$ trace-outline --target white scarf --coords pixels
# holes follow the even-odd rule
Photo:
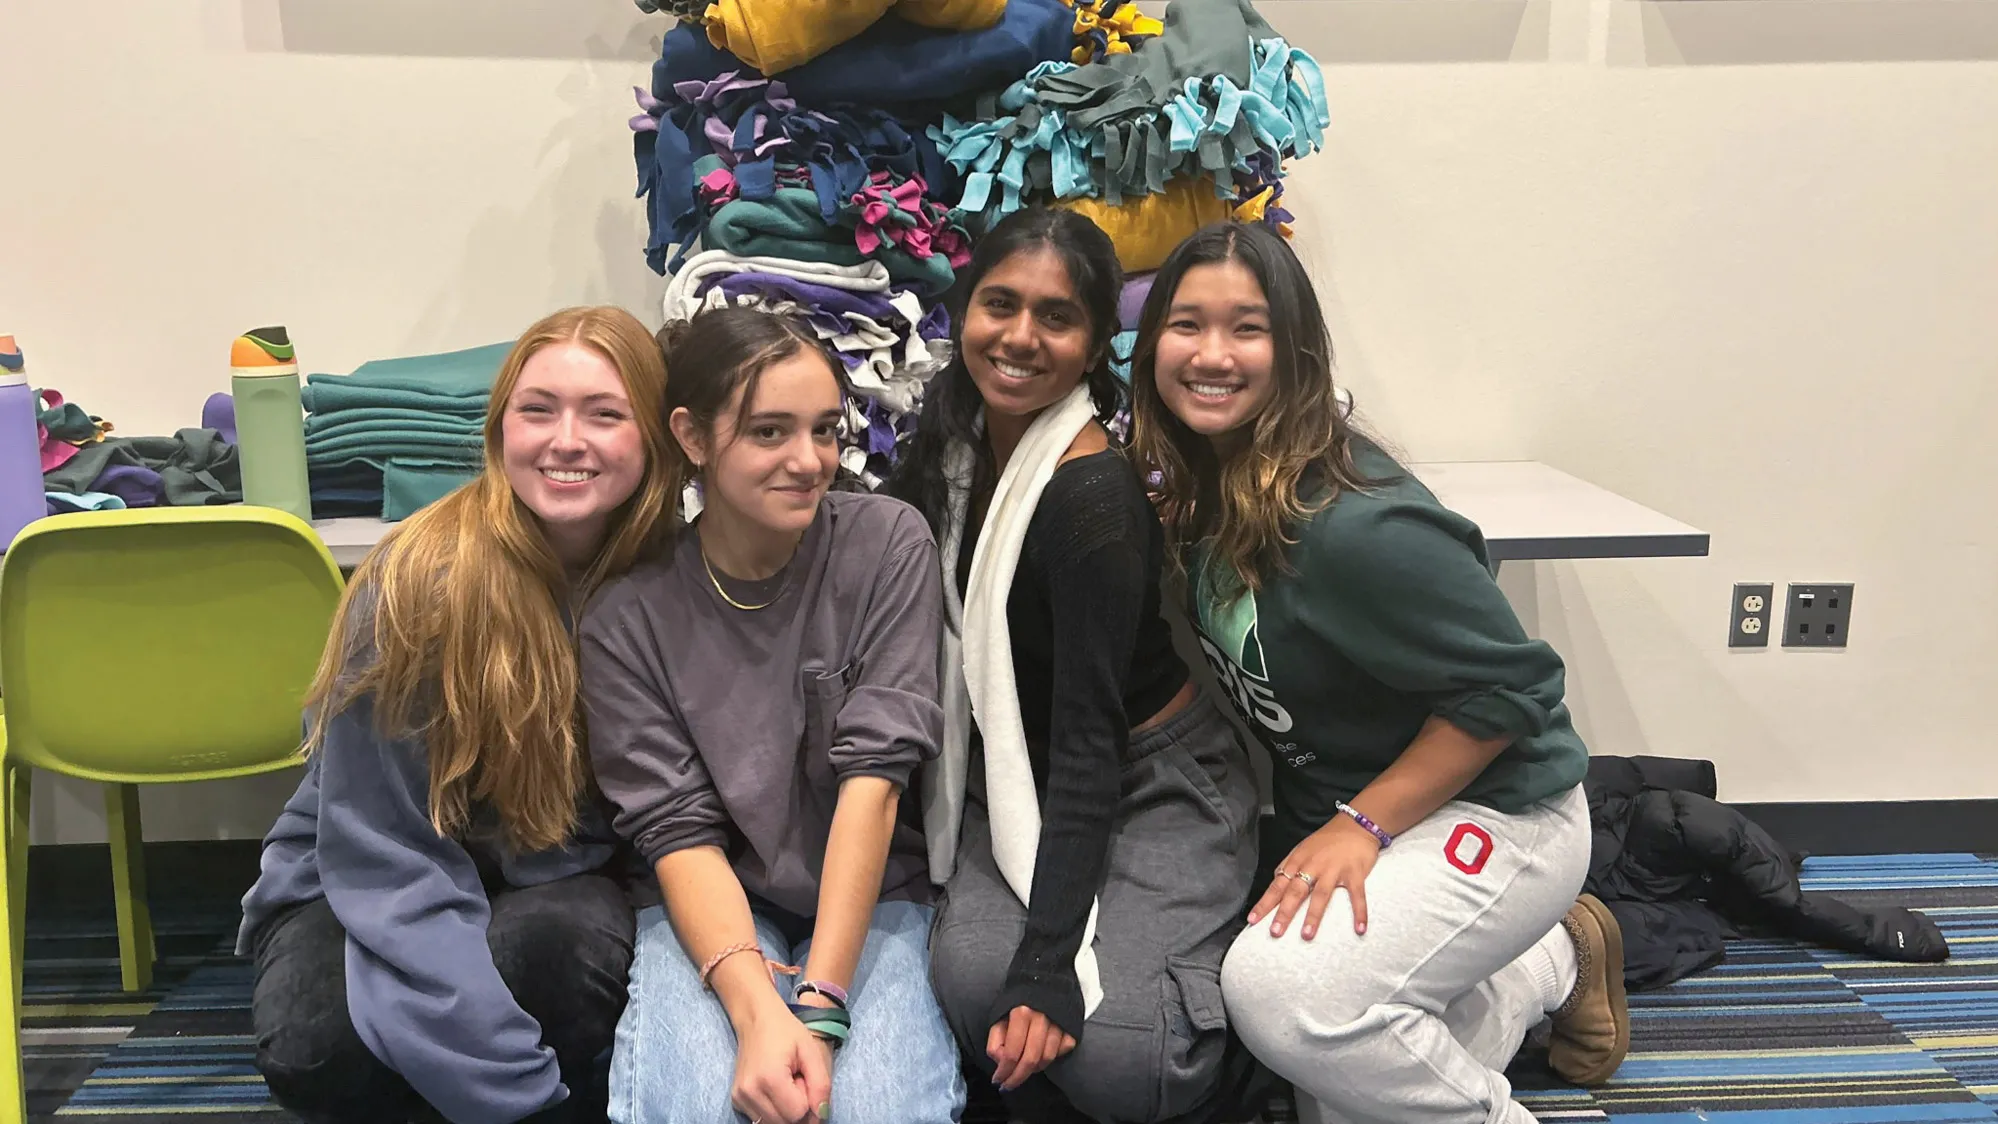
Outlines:
[[[966,594],[960,605],[955,578],[968,506],[973,452],[962,444],[951,450],[944,469],[950,484],[947,532],[942,547],[946,612],[941,668],[946,729],[939,757],[925,772],[925,821],[933,881],[943,885],[953,873],[964,801],[971,725],[974,718],[983,737],[986,789],[994,862],[1021,903],[1029,904],[1041,825],[1039,802],[1026,747],[1013,666],[1007,606],[1024,539],[1039,498],[1060,461],[1095,413],[1086,386],[1079,385],[1069,397],[1043,411],[1031,424],[997,482],[974,552]],[[1086,1018],[1103,998],[1093,947],[1098,909],[1093,901],[1075,963]]]

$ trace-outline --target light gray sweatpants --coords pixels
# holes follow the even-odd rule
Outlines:
[[[1253,1054],[1296,1087],[1305,1124],[1392,1124],[1529,1124],[1534,1119],[1513,1097],[1503,1071],[1533,1026],[1561,1004],[1575,983],[1574,951],[1560,922],[1583,888],[1592,843],[1585,795],[1579,786],[1517,815],[1454,801],[1394,840],[1367,878],[1368,932],[1355,935],[1349,898],[1337,891],[1313,940],[1302,940],[1302,913],[1275,939],[1267,918],[1238,935],[1223,965],[1223,993],[1231,1022]]]

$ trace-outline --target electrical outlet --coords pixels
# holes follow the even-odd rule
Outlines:
[[[1768,647],[1773,617],[1773,584],[1736,584],[1734,588],[1730,623],[1729,648]]]
[[[1844,648],[1848,643],[1854,587],[1850,584],[1817,583],[1813,584],[1792,584],[1788,587],[1787,610],[1784,625],[1783,647],[1821,647]]]

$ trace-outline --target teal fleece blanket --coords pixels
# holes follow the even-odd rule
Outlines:
[[[493,381],[514,343],[510,341],[444,353],[368,361],[348,375],[310,374],[303,394],[307,411],[318,413],[371,408],[416,409],[465,416],[483,415]]]

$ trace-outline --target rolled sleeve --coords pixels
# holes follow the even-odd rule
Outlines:
[[[636,630],[614,615],[609,619],[586,617],[580,644],[581,695],[587,723],[590,757],[600,789],[614,807],[613,827],[652,865],[668,854],[697,846],[727,847],[729,817],[710,775],[669,696],[660,662],[635,636]]]
[[[1359,667],[1393,689],[1423,698],[1432,712],[1478,738],[1516,740],[1546,732],[1562,704],[1565,674],[1563,662],[1548,644],[1529,637],[1480,554],[1481,537],[1474,523],[1438,505],[1355,495],[1340,499],[1325,561],[1325,601],[1313,614],[1313,626]]]
[[[867,611],[862,614],[855,648],[853,683],[835,718],[831,760],[838,777],[877,776],[906,787],[916,766],[937,756],[943,731],[938,662],[943,605],[940,569],[934,544],[911,511],[904,522],[915,526],[898,528],[912,540],[900,545],[878,572]]]

